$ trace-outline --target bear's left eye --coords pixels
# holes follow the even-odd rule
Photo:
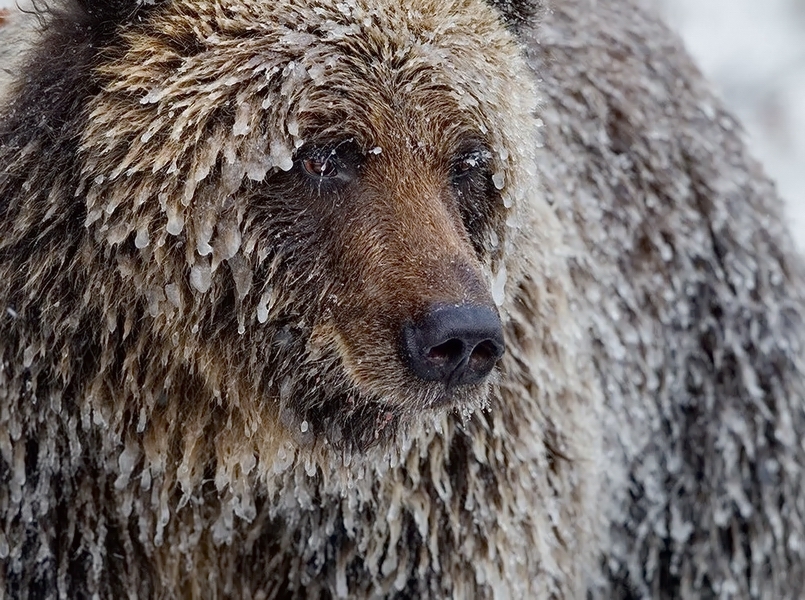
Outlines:
[[[299,171],[307,180],[315,183],[317,187],[344,184],[348,183],[356,177],[362,162],[360,150],[351,138],[334,144],[326,144],[311,146],[302,149],[297,156],[296,164]]]
[[[324,158],[314,157],[304,158],[301,163],[304,170],[309,176],[324,178],[332,178],[338,176],[339,172],[338,166],[332,155]]]

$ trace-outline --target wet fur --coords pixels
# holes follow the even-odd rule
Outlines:
[[[582,338],[567,309],[568,272],[555,250],[562,247],[558,222],[545,201],[525,202],[535,170],[533,153],[516,151],[534,140],[536,97],[517,44],[494,10],[478,2],[423,2],[417,15],[389,1],[350,16],[327,3],[167,2],[121,14],[122,26],[112,26],[107,6],[51,5],[41,39],[24,69],[31,80],[13,91],[0,131],[3,303],[8,309],[2,322],[3,476],[9,483],[4,533],[11,546],[3,583],[11,595],[259,596],[490,595],[500,585],[533,597],[552,597],[583,586],[581,571],[559,557],[583,555],[595,526],[588,505],[596,480],[577,474],[596,455],[587,445],[598,400],[571,354]],[[400,360],[396,330],[435,302],[491,303],[490,289],[504,262],[513,287],[505,317],[510,351],[491,381],[454,391],[416,381]],[[305,186],[290,156],[329,142],[348,140],[362,157],[361,186],[330,194]],[[470,147],[490,155],[480,175],[486,183],[458,189],[450,184],[451,164]],[[523,505],[525,491],[537,493],[546,515],[536,519]],[[529,240],[512,236],[533,221],[541,223]],[[512,76],[497,72],[496,62],[519,66]],[[479,564],[472,555],[483,545],[490,559]],[[320,67],[327,71],[318,84],[309,72]],[[479,412],[501,401],[506,410]],[[523,561],[507,560],[514,547]]]
[[[803,576],[800,550],[803,413],[803,275],[780,221],[776,195],[671,35],[632,2],[557,1],[540,31],[532,31],[539,8],[529,3],[417,2],[423,17],[386,0],[372,24],[316,2],[53,3],[0,124],[0,361],[1,549],[8,548],[0,576],[10,596],[195,597],[404,597],[797,598]],[[502,307],[508,353],[488,383],[453,397],[413,379],[400,362],[393,332],[399,322],[459,293],[484,304],[504,265],[508,276]],[[361,187],[348,195],[313,195],[286,166],[288,147],[332,138],[351,138],[364,157]],[[477,185],[462,200],[446,183],[451,157],[478,141],[494,156],[484,177],[503,174],[504,187]],[[355,62],[328,70],[325,87],[284,69],[290,60],[310,70],[338,52]],[[310,23],[360,24],[327,40]],[[307,34],[275,41],[279,23]],[[429,119],[405,112],[426,105]]]

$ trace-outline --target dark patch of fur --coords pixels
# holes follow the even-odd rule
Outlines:
[[[143,0],[75,0],[76,4],[79,5],[90,18],[97,23],[118,23],[132,19],[137,15],[148,8],[157,5],[157,2],[146,2]]]
[[[166,0],[63,0],[59,1],[39,0],[33,0],[33,9],[44,16],[49,14],[62,16],[76,23],[89,32],[106,36],[110,35],[118,26],[140,20],[149,11],[168,1]]]
[[[501,13],[509,28],[517,32],[527,28],[536,24],[545,9],[545,4],[543,0],[488,0],[488,3]]]

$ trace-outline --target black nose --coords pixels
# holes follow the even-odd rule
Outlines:
[[[478,383],[490,372],[504,352],[503,331],[497,311],[487,307],[474,305],[442,306],[435,307],[416,323],[408,323],[402,328],[401,337],[403,358],[413,373],[419,378],[426,381],[440,381],[448,387]]]

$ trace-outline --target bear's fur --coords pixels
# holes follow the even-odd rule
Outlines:
[[[3,578],[11,595],[75,594],[224,597],[340,596],[479,597],[508,589],[515,596],[550,597],[581,589],[593,554],[594,429],[598,398],[590,389],[591,374],[576,357],[583,338],[566,302],[570,284],[558,219],[533,185],[536,94],[519,46],[494,9],[477,0],[363,1],[351,3],[170,0],[113,15],[108,4],[55,5],[3,119],[0,137],[3,299],[3,424],[4,534],[9,547]],[[509,352],[489,382],[449,390],[414,378],[399,358],[398,329],[432,303],[494,304],[507,280],[510,293],[504,310]],[[306,157],[321,160],[320,149],[342,153],[345,169],[360,168],[359,185],[333,189],[310,184],[299,171]],[[451,173],[465,154],[470,162],[466,183],[451,185]],[[469,416],[505,396],[500,410]],[[529,237],[511,235],[526,226]]]
[[[803,476],[805,295],[803,264],[781,219],[782,208],[776,192],[743,143],[741,128],[724,109],[681,49],[678,41],[636,1],[559,1],[529,49],[544,92],[544,147],[538,157],[542,186],[566,227],[576,230],[580,245],[573,247],[573,277],[580,292],[579,311],[588,313],[596,367],[607,401],[607,459],[628,466],[628,482],[614,481],[609,496],[613,530],[604,552],[614,589],[605,586],[599,598],[800,598],[805,587],[805,501]]]
[[[33,49],[8,88],[0,128],[0,508],[0,584],[10,597],[271,597],[797,598],[802,585],[803,351],[803,271],[781,223],[775,191],[745,152],[737,126],[720,108],[671,35],[631,0],[558,0],[537,29],[538,2],[464,0],[357,0],[340,4],[306,0],[163,0],[155,2],[79,0],[49,4],[38,31],[24,36]],[[500,308],[507,352],[487,382],[450,389],[416,379],[401,359],[397,331],[433,303],[468,303]],[[304,165],[336,155],[350,185],[305,179]]]

